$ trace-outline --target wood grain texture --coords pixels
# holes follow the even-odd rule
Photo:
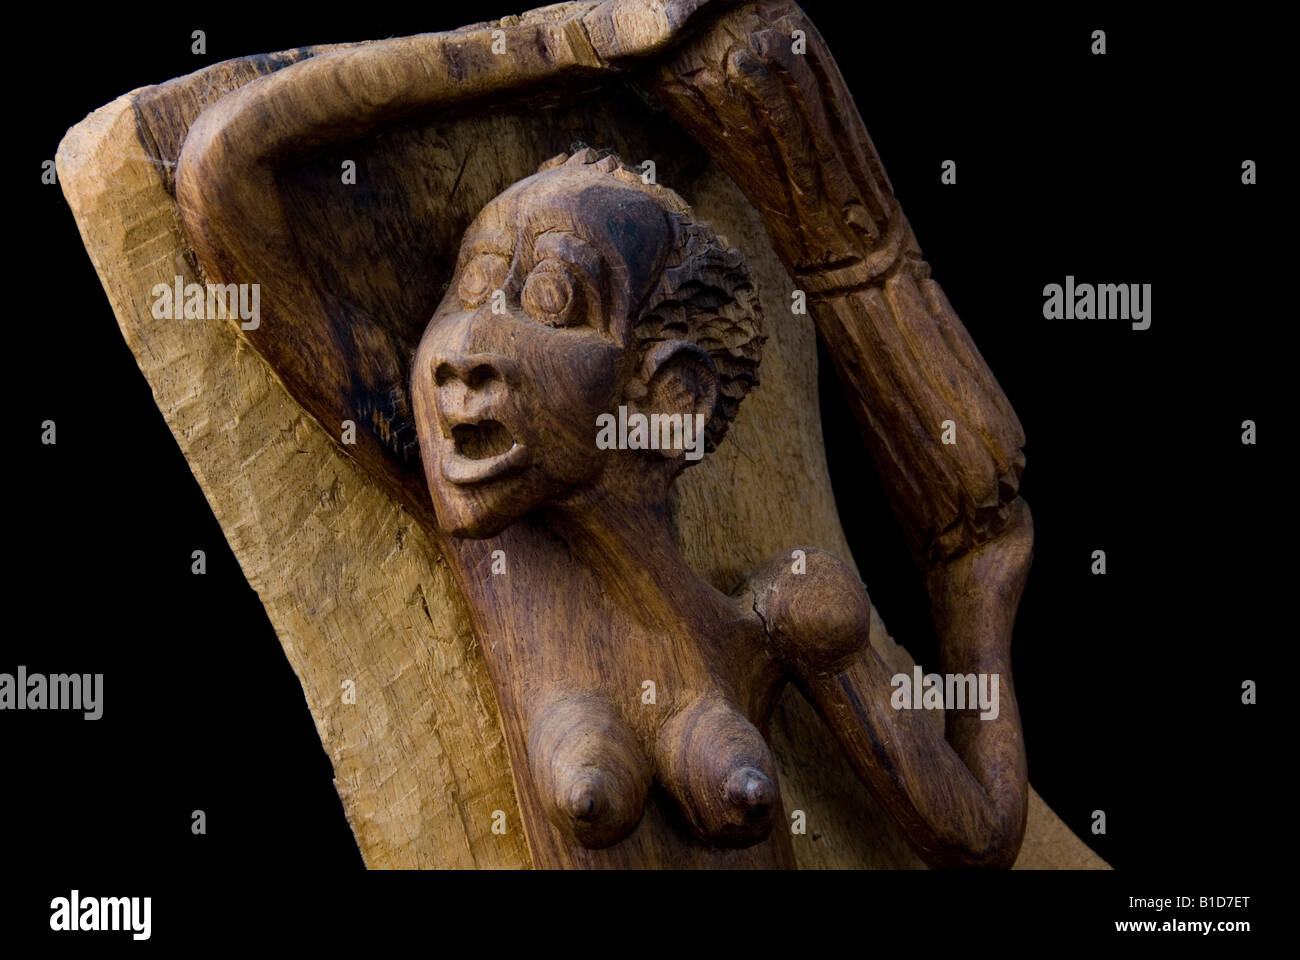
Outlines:
[[[194,281],[176,208],[154,159],[144,152],[131,97],[123,97],[91,115],[67,135],[57,155],[61,180],[122,331],[252,587],[258,592],[299,680],[334,769],[336,786],[367,863],[375,867],[516,867],[529,861],[521,834],[492,835],[491,811],[515,806],[495,702],[459,594],[428,535],[291,399],[265,362],[239,338],[237,326],[222,322],[158,320],[151,315],[149,290],[177,274]],[[341,685],[347,679],[356,683],[356,705],[343,703]]]
[[[450,562],[468,599],[498,695],[534,863],[545,867],[794,866],[773,764],[759,725],[766,727],[779,674],[751,602],[737,603],[693,572],[675,545],[665,505],[669,483],[692,459],[720,444],[756,377],[762,339],[755,287],[741,255],[695,219],[680,197],[590,148],[557,157],[489,202],[466,231],[450,288],[429,323],[412,365],[412,394],[425,471]],[[622,417],[672,416],[678,429],[653,450],[600,449],[596,424],[618,407]],[[652,815],[642,820],[652,775],[663,792],[648,800]]]
[[[803,686],[856,765],[928,860],[940,864],[1011,865],[1028,816],[1026,762],[1011,674],[1010,647],[1015,615],[1032,555],[1032,523],[1017,490],[1024,463],[1024,435],[1015,413],[926,266],[858,112],[825,42],[798,7],[783,0],[760,0],[722,13],[651,72],[646,84],[742,188],[762,215],[775,249],[796,282],[808,291],[812,310],[898,516],[925,573],[945,672],[998,678],[1007,696],[1004,711],[989,723],[970,714],[948,716],[949,744],[931,741],[925,721],[906,719],[886,703],[889,673],[869,655],[844,664],[820,663],[793,649]]]
[[[246,572],[260,594],[303,683],[363,852],[371,866],[523,865],[530,862],[517,829],[502,741],[482,660],[467,629],[467,613],[431,541],[386,484],[337,447],[337,430],[301,413],[293,396],[230,324],[179,324],[150,318],[146,292],[176,272],[198,280],[168,190],[174,157],[161,144],[179,144],[200,105],[276,62],[258,58],[136,93],[96,113],[70,134],[59,153],[60,177],[123,329]],[[814,543],[847,558],[829,490],[817,423],[812,330],[782,312],[784,278],[755,215],[727,179],[697,153],[671,175],[698,210],[746,249],[773,317],[768,334],[779,347],[723,447],[680,482],[672,497],[673,533],[685,557],[716,587],[726,591],[763,558],[793,542]],[[363,166],[378,173],[365,203],[387,202],[385,172],[437,149],[428,180],[403,201],[412,220],[452,210],[447,234],[457,236],[477,206],[580,133],[597,130],[626,157],[655,156],[654,146],[627,140],[636,124],[608,124],[609,115],[626,116],[633,98],[619,92],[564,111],[555,105],[413,123],[364,144]],[[779,703],[770,734],[783,797],[809,813],[809,837],[794,839],[794,857],[801,866],[917,865],[917,860],[853,777],[835,746],[797,693]],[[1019,865],[1100,865],[1030,791],[1028,835]],[[337,684],[350,665],[378,675],[370,698],[361,682],[357,707],[339,704]],[[289,171],[286,190],[309,196],[308,182],[338,170],[319,158]],[[911,664],[872,614],[871,641],[891,665]],[[385,303],[384,281],[335,295],[351,302]],[[419,230],[409,230],[413,259],[433,246],[447,265],[455,249],[442,237],[422,248]],[[495,808],[509,810],[512,829],[500,837],[487,831]],[[421,293],[395,283],[400,295],[437,300],[436,280]],[[302,222],[317,228],[329,216],[301,205]],[[296,243],[310,235],[326,248],[332,234],[299,227]],[[416,633],[431,621],[445,640],[437,646]],[[367,250],[365,236],[353,235],[347,253]],[[468,159],[485,137],[495,148]],[[401,578],[391,573],[394,562],[410,566]]]
[[[776,251],[809,301],[863,434],[918,558],[928,563],[945,560],[995,536],[1008,519],[1024,466],[1024,434],[1015,413],[924,261],[852,97],[820,33],[796,5],[785,0],[763,0],[723,12],[703,31],[675,51],[644,81],[672,114],[731,176],[762,215]],[[955,424],[955,444],[940,443],[945,420]],[[795,52],[796,31],[805,38],[806,48]]]
[[[589,148],[555,158],[490,201],[468,227],[449,290],[426,329],[412,367],[412,393],[425,473],[449,556],[470,604],[496,689],[534,861],[545,866],[792,865],[775,771],[763,730],[788,677],[797,677],[866,782],[929,863],[944,866],[1011,866],[1025,826],[1027,785],[1023,741],[1010,675],[1011,628],[1029,566],[1033,531],[1026,506],[1000,536],[947,564],[932,587],[938,609],[956,616],[939,626],[947,673],[991,678],[1002,688],[993,715],[950,711],[948,740],[918,711],[896,709],[890,671],[867,644],[871,606],[864,587],[849,566],[814,548],[782,551],[729,598],[697,576],[674,544],[665,507],[668,488],[682,470],[718,447],[758,377],[763,321],[744,256],[698,220],[678,195]],[[690,831],[663,830],[655,819],[640,823],[653,777],[666,793],[665,820],[678,815]]]

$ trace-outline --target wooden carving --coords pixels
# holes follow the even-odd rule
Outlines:
[[[570,2],[465,31],[287,53],[144,91],[59,153],[65,190],[110,197],[118,216],[134,202],[98,180],[103,142],[128,142],[165,162],[126,178],[151,204],[171,248],[115,271],[89,214],[77,215],[128,338],[152,380],[167,376],[150,364],[173,332],[140,324],[135,286],[170,264],[214,284],[260,283],[261,318],[204,343],[208,365],[231,362],[265,408],[281,403],[303,414],[225,457],[205,433],[218,418],[187,419],[185,386],[155,387],[183,446],[284,639],[335,764],[361,847],[373,864],[567,867],[885,865],[1011,866],[1024,846],[1038,864],[1097,865],[1029,788],[1010,665],[1011,631],[1033,548],[1030,512],[1017,493],[1024,437],[1014,412],[924,263],[844,83],[818,32],[793,2]],[[892,678],[914,666],[884,632],[837,527],[809,387],[811,337],[787,311],[792,288],[803,289],[928,584],[946,674],[997,679],[997,709],[901,710]],[[272,505],[249,483],[253,511],[230,510],[223,489],[284,439],[284,476],[304,475],[329,510],[352,484],[371,496],[348,527],[335,517],[277,518],[303,499],[289,492]],[[384,605],[383,565],[409,551],[422,556],[395,603],[424,609],[420,639],[385,639],[388,619],[360,616],[323,638],[303,615],[333,604]],[[337,660],[355,655],[354,669],[387,670],[374,734],[334,710]],[[280,590],[275,552],[285,537],[315,543],[336,566],[327,584]],[[791,795],[845,835],[821,851],[795,848],[787,819]],[[482,812],[511,803],[511,779],[528,849],[488,837]],[[643,156],[655,138],[680,144],[655,181],[619,159]],[[360,161],[365,187],[340,187],[339,164]],[[425,648],[430,630],[457,637],[456,656]],[[386,784],[407,766],[422,772],[399,798]],[[849,840],[846,824],[858,817],[874,832],[870,841]],[[842,777],[836,746],[869,793]],[[480,142],[504,134],[510,145],[475,154]],[[471,759],[427,756],[449,742]],[[238,539],[249,528],[270,531],[252,547]],[[433,809],[456,830],[420,823]],[[792,476],[810,481],[791,508]]]
[[[787,677],[797,677],[867,781],[927,859],[936,864],[1011,865],[1024,829],[1026,777],[1015,703],[989,721],[954,717],[954,751],[920,714],[891,707],[890,672],[866,644],[871,613],[864,586],[844,563],[813,548],[783,553],[727,598],[693,571],[676,548],[665,509],[670,482],[721,440],[757,375],[761,338],[757,299],[740,254],[692,218],[681,198],[588,148],[513,186],[486,206],[465,235],[456,273],[415,354],[411,389],[428,483],[443,532],[484,543],[454,546],[508,729],[532,849],[553,866],[644,862],[643,846],[683,850],[670,860],[793,866],[787,832],[771,830],[783,817],[773,761],[762,732]],[[968,565],[958,588],[976,597],[981,617],[954,626],[959,645],[945,650],[953,673],[982,669],[1008,679],[1010,627],[1029,558],[1028,526],[1000,552]],[[628,847],[597,855],[637,830],[652,783],[660,784],[703,847],[681,843],[657,821]],[[492,575],[492,553],[511,566],[508,577]],[[747,855],[722,853],[727,848],[755,848]]]

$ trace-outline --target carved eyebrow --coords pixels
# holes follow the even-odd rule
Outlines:
[[[581,237],[564,229],[551,227],[535,235],[533,239],[533,265],[538,264],[549,257],[576,266],[586,276],[590,287],[598,301],[596,314],[599,319],[598,328],[608,332],[610,322],[609,311],[605,308],[608,301],[608,270],[605,258],[595,247]]]
[[[510,231],[502,230],[484,230],[478,232],[462,245],[458,266],[462,266],[476,256],[487,253],[497,254],[508,260],[512,259],[514,250],[514,238]]]
[[[596,281],[603,281],[606,264],[603,255],[589,243],[577,235],[557,228],[551,228],[535,236],[533,242],[534,262],[539,262],[544,259],[553,258],[566,260],[582,268]]]

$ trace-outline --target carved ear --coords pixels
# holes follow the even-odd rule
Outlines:
[[[705,426],[711,421],[718,401],[719,381],[716,366],[711,356],[694,342],[681,340],[671,340],[656,344],[647,353],[642,363],[637,393],[636,406],[641,413],[689,416],[703,414]],[[684,456],[685,450],[659,449],[659,453],[668,459]]]

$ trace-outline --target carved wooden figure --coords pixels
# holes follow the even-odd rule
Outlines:
[[[1033,548],[1030,512],[1017,493],[1025,440],[1015,413],[928,269],[824,40],[788,0],[610,0],[561,4],[462,31],[248,58],[134,94],[90,117],[59,149],[59,175],[130,343],[300,675],[362,848],[371,864],[571,867],[880,865],[1011,866],[1023,846],[1033,865],[1100,866],[1030,789],[1010,663],[1011,631]],[[913,662],[883,631],[837,525],[816,419],[814,334],[787,310],[791,288],[803,290],[929,589],[945,674],[997,678],[996,710],[902,710],[892,678]],[[260,322],[179,329],[151,318],[142,291],[177,272],[215,284],[260,284]],[[374,674],[362,721],[336,708],[339,671]],[[790,796],[836,835],[819,847],[791,840]],[[528,844],[487,835],[485,814],[517,800]],[[624,164],[667,142],[656,179]],[[349,163],[365,177],[349,188],[338,177]],[[139,246],[152,224],[160,251]]]
[[[916,713],[891,707],[890,673],[866,644],[871,612],[864,586],[845,564],[812,548],[775,557],[729,598],[690,569],[675,545],[665,508],[669,485],[680,471],[718,444],[757,375],[761,338],[757,298],[740,254],[692,217],[681,198],[588,148],[513,186],[486,206],[465,236],[457,272],[416,353],[411,385],[425,468],[440,524],[452,537],[484,540],[479,548],[455,547],[511,736],[532,850],[550,850],[555,864],[599,864],[609,857],[588,852],[620,842],[637,830],[652,783],[661,784],[678,814],[706,846],[686,845],[679,859],[793,866],[782,810],[774,765],[762,732],[787,676],[796,676],[854,762],[926,858],[939,865],[1011,865],[1024,828],[1026,782],[1022,742],[1013,696],[989,722],[954,715],[954,748]],[[1026,535],[960,585],[978,596],[982,619],[965,621],[949,637],[945,655],[952,672],[990,671],[1009,681],[1009,629],[1030,555]],[[744,859],[709,849],[759,845]],[[506,576],[489,572],[494,551],[511,565]],[[657,844],[672,847],[672,837],[656,822]],[[542,811],[561,836],[546,838]]]

